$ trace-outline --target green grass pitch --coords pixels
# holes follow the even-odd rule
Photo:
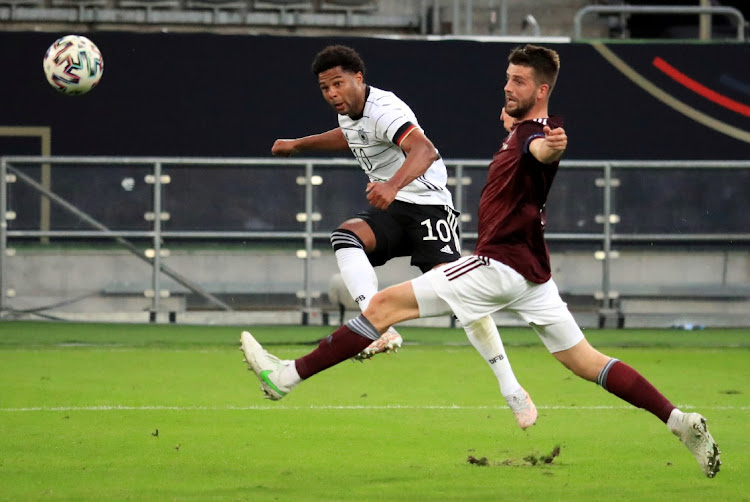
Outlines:
[[[575,378],[550,356],[529,329],[501,329],[513,369],[540,409],[537,424],[526,432],[518,429],[489,368],[466,341],[461,329],[402,328],[407,345],[396,355],[380,356],[363,364],[346,362],[303,383],[281,402],[264,401],[254,376],[248,372],[237,349],[240,327],[0,322],[0,500],[245,500],[249,501],[634,500],[750,500],[750,330],[708,330],[696,332],[661,330],[586,330],[587,337],[600,349],[633,365],[682,409],[704,413],[721,448],[724,465],[715,479],[705,478],[689,452],[658,419],[623,402],[591,383]],[[293,358],[308,352],[332,327],[252,327],[257,338],[280,357]],[[560,453],[549,463],[535,461],[558,448]],[[486,465],[470,464],[469,457],[486,458]]]

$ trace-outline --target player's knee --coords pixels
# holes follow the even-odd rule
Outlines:
[[[363,313],[364,317],[377,329],[382,333],[382,332],[392,325],[389,321],[392,315],[391,308],[392,302],[386,289],[377,293],[371,298],[367,307]]]
[[[580,358],[574,358],[562,359],[558,358],[563,365],[577,376],[586,380],[595,381],[598,374],[598,372],[594,371],[593,367],[584,360]]]
[[[594,371],[593,368],[586,364],[584,364],[580,361],[576,361],[566,364],[564,363],[568,369],[574,373],[577,376],[586,380],[592,381],[596,380],[596,376],[598,375],[598,372]]]
[[[410,283],[406,282],[385,289],[379,292],[372,297],[367,308],[363,314],[374,326],[382,332],[391,326],[407,320],[414,319],[419,317],[419,308]]]
[[[404,320],[404,308],[397,291],[392,288],[386,288],[373,296],[363,314],[374,326],[382,332],[392,325]]]
[[[610,358],[595,349],[584,339],[575,346],[569,349],[554,354],[557,359],[567,368],[577,376],[590,381],[596,381],[601,370]]]
[[[390,298],[390,293],[387,289],[378,292],[371,298],[368,306],[368,310],[382,311],[388,309],[393,302]]]
[[[364,244],[358,235],[354,232],[342,226],[334,231],[330,234],[330,241],[334,251],[347,248],[353,248],[364,249]]]

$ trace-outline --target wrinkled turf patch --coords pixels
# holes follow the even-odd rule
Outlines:
[[[559,456],[561,452],[561,448],[559,445],[554,447],[549,455],[544,455],[530,454],[524,457],[522,462],[514,459],[507,459],[497,462],[488,460],[486,456],[479,458],[473,455],[468,455],[467,462],[470,464],[480,466],[504,466],[527,465],[531,466],[552,464],[555,458]]]
[[[560,446],[555,446],[552,451],[549,455],[542,455],[538,457],[532,454],[524,457],[524,461],[532,465],[543,464],[551,464],[554,460],[554,458],[560,455]]]
[[[481,459],[477,459],[475,456],[471,455],[470,454],[467,460],[470,464],[472,464],[481,466],[485,466],[489,465],[489,461],[488,461],[487,457],[482,457]]]

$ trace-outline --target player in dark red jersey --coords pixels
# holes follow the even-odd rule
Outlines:
[[[683,413],[633,368],[594,349],[588,342],[561,298],[550,273],[549,255],[543,234],[545,203],[561,157],[567,146],[567,137],[560,118],[548,115],[548,101],[559,71],[559,57],[554,50],[533,45],[513,49],[508,59],[504,117],[513,120],[511,131],[492,160],[479,205],[479,236],[474,254],[434,269],[415,279],[386,289],[375,295],[362,315],[344,325],[320,343],[317,349],[293,362],[281,361],[266,352],[248,332],[242,334],[242,348],[249,364],[260,380],[262,389],[270,399],[280,399],[302,381],[356,354],[392,325],[409,319],[454,313],[464,325],[502,309],[516,313],[531,326],[551,353],[565,366],[580,377],[596,383],[620,398],[655,415],[689,448],[707,477],[714,477],[721,465],[719,448],[708,431],[705,418],[697,413]]]

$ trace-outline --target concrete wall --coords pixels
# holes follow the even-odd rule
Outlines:
[[[669,325],[686,321],[711,325],[750,324],[750,252],[683,252],[627,251],[611,264],[611,289],[622,294],[621,305],[631,326],[647,321],[647,325]],[[144,313],[150,309],[151,301],[141,293],[151,288],[152,272],[150,266],[126,251],[42,250],[20,250],[5,261],[6,286],[14,292],[7,300],[7,307],[16,310],[36,309],[62,302],[72,302],[43,312],[56,315],[89,314],[89,319],[108,318],[123,313]],[[295,256],[294,251],[174,251],[164,262],[174,271],[199,285],[241,311],[264,311],[269,304],[276,310],[281,302],[286,303],[289,311],[299,311],[305,301],[295,296],[304,289],[305,262]],[[602,263],[594,259],[591,252],[552,253],[553,275],[558,286],[583,325],[595,324],[597,302],[593,300],[594,293],[601,291]],[[335,258],[328,250],[312,262],[310,285],[315,298],[327,295],[331,278],[337,273]],[[172,292],[172,297],[161,300],[161,310],[181,312],[203,310],[205,306],[191,307],[185,287],[162,275],[161,287]],[[398,259],[378,269],[380,285],[384,287],[415,277],[420,272],[405,259]],[[511,317],[500,316],[498,323],[515,324]],[[268,321],[292,320],[279,314]]]

